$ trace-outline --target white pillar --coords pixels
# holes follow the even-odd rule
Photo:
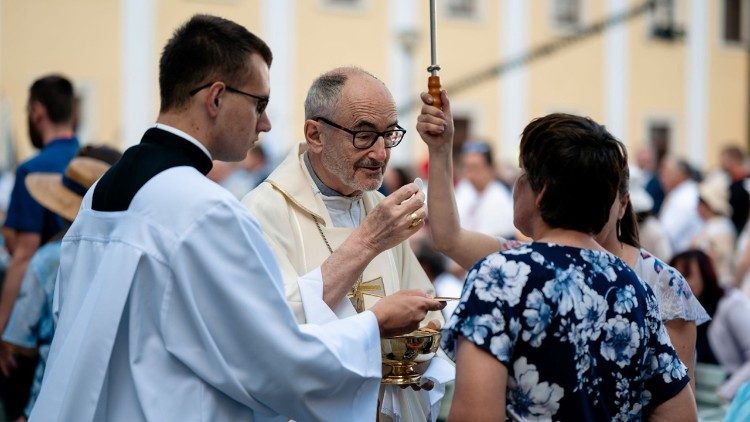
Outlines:
[[[628,95],[629,77],[628,25],[624,22],[608,28],[605,32],[604,55],[604,103],[605,107],[604,122],[609,132],[625,144],[629,144],[628,130],[628,119],[629,99]],[[628,7],[628,0],[607,0],[606,15],[613,15],[625,12]]]
[[[303,140],[302,121],[294,122],[294,115],[295,105],[300,104],[304,101],[304,97],[294,98],[293,91],[295,78],[294,65],[296,26],[296,18],[293,0],[263,0],[261,5],[262,11],[262,35],[259,34],[270,47],[274,57],[270,73],[271,97],[267,112],[272,124],[272,130],[262,135],[262,144],[269,157],[272,164],[278,163],[295,144]]]
[[[156,85],[155,70],[158,66],[153,62],[155,37],[155,7],[154,0],[121,0],[121,86],[120,135],[123,149],[139,142],[144,131],[155,122],[156,117],[154,104],[156,104],[158,93],[153,91]]]
[[[398,107],[416,99],[420,91],[418,87],[422,86],[421,90],[427,91],[427,78],[428,74],[425,68],[422,84],[413,82],[414,69],[413,46],[420,38],[417,32],[418,4],[413,0],[389,0],[389,22],[387,59],[388,67],[388,74],[386,82],[393,96]],[[391,150],[390,166],[412,166],[417,165],[416,144],[422,142],[415,128],[417,111],[412,109],[398,115],[400,125],[406,129],[407,133],[400,145]],[[427,8],[427,2],[423,2],[422,6]]]
[[[518,157],[520,134],[529,120],[528,111],[528,72],[526,66],[520,66],[509,71],[501,76],[499,100],[501,105],[499,109],[500,132],[502,148],[500,158],[515,163]],[[504,0],[499,8],[500,14],[499,19],[502,23],[500,36],[501,40],[501,49],[498,56],[503,60],[519,56],[527,51],[529,47],[528,33],[530,20],[529,13],[530,3],[524,0]]]
[[[687,34],[687,73],[686,77],[687,99],[687,107],[685,117],[687,131],[686,136],[688,143],[687,157],[692,164],[703,168],[706,163],[706,150],[708,126],[708,40],[708,29],[709,3],[704,0],[691,0],[689,4],[689,23],[686,28]]]

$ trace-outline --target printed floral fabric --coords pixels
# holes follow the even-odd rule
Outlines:
[[[3,334],[3,340],[27,348],[39,348],[39,359],[34,377],[29,400],[24,414],[28,417],[41,389],[42,380],[51,343],[54,334],[55,324],[52,312],[52,304],[56,278],[59,267],[61,246],[61,240],[55,240],[43,245],[34,255],[23,278],[20,291],[16,300],[8,323]]]
[[[622,260],[608,253],[544,243],[533,243],[490,255],[477,263],[468,274],[460,302],[443,331],[442,346],[448,355],[455,359],[457,340],[462,336],[497,358],[508,370],[506,408],[509,416],[530,420],[640,420],[644,409],[657,405],[674,396],[689,382],[686,368],[678,358],[662,323],[654,294]]]
[[[700,325],[710,320],[710,317],[694,295],[682,274],[645,250],[641,249],[637,263],[634,270],[639,277],[650,286],[654,293],[659,307],[662,321],[681,319],[688,321],[694,321],[696,325]]]

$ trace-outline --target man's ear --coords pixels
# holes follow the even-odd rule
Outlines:
[[[322,152],[323,147],[323,143],[321,137],[320,123],[314,120],[309,119],[305,121],[304,128],[305,139],[308,145],[308,149],[312,152],[318,154]]]
[[[215,83],[207,89],[207,94],[203,103],[210,117],[215,117],[218,115],[223,99],[224,93],[226,92],[224,83],[219,82]]]
[[[28,114],[29,113],[30,120],[36,124],[39,124],[42,119],[47,115],[47,111],[45,107],[41,102],[37,101],[33,101],[29,106]]]
[[[546,182],[541,190],[537,195],[535,200],[535,204],[537,208],[540,208],[540,205],[544,195],[545,195],[547,187],[547,186]]]

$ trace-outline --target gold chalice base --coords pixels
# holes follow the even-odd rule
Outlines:
[[[382,383],[386,384],[405,385],[419,383],[422,376],[413,369],[415,365],[429,360],[433,357],[439,346],[440,332],[429,328],[422,328],[404,335],[381,339],[381,354],[384,367]]]

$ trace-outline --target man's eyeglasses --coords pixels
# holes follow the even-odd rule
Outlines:
[[[341,126],[323,117],[317,117],[312,120],[321,121],[333,127],[349,133],[352,137],[352,142],[355,148],[360,149],[368,149],[381,137],[383,137],[385,148],[391,148],[397,146],[403,138],[406,132],[407,131],[396,124],[396,129],[392,129],[381,132],[366,130],[362,130],[354,131]]]
[[[226,91],[246,96],[252,98],[256,100],[256,110],[259,116],[263,114],[267,106],[270,99],[268,96],[258,96],[253,94],[247,93],[229,86],[225,85]],[[194,95],[198,92],[213,85],[216,82],[211,82],[194,89],[189,92],[190,96]]]

